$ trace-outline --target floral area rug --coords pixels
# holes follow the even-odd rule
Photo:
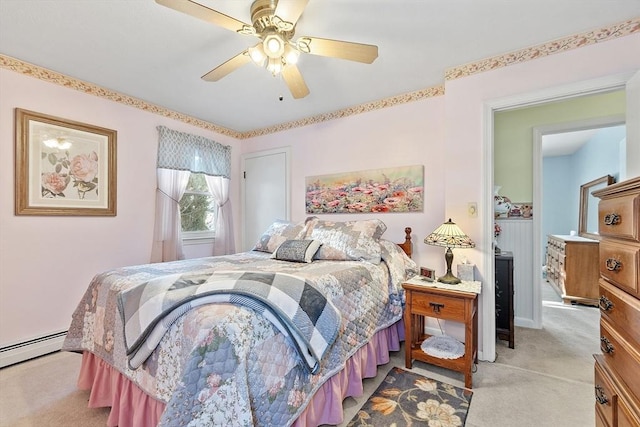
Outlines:
[[[464,427],[472,396],[472,391],[440,382],[394,366],[389,372],[386,378],[349,423],[348,427],[366,426],[371,427],[395,427],[414,426],[443,427]]]

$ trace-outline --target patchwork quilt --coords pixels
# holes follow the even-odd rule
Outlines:
[[[337,310],[312,283],[302,278],[288,274],[256,271],[214,271],[216,272],[175,274],[153,279],[118,294],[118,307],[124,323],[124,336],[130,367],[136,369],[149,357],[173,322],[188,311],[200,305],[216,303],[232,303],[250,308],[266,317],[285,335],[292,337],[299,355],[313,374],[319,369],[319,361],[336,338],[340,324],[340,317]]]
[[[111,270],[95,276],[74,313],[63,351],[91,351],[124,375],[150,396],[167,404],[160,423],[164,426],[200,426],[223,425],[246,426],[290,426],[324,382],[343,368],[346,360],[371,339],[376,332],[402,319],[403,294],[400,283],[415,272],[417,266],[389,241],[382,245],[382,262],[376,264],[359,261],[315,261],[308,264],[273,260],[268,253],[253,251],[233,255],[127,267]],[[198,305],[171,319],[147,358],[134,369],[129,363],[130,346],[148,329],[143,322],[137,325],[138,332],[125,339],[125,325],[130,322],[119,311],[119,304],[127,305],[127,292],[155,281],[179,277],[213,277],[216,273],[228,276],[230,283],[249,271],[259,277],[293,277],[316,290],[336,310],[338,327],[335,339],[331,341],[331,333],[322,336],[328,346],[316,350],[317,367],[313,373],[298,350],[295,337],[284,328],[279,328],[263,314],[269,310],[229,301]]]

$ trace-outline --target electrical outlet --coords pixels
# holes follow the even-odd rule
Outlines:
[[[477,203],[475,202],[469,202],[468,205],[468,213],[469,217],[475,218],[478,216],[477,207]]]

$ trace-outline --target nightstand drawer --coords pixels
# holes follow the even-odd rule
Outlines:
[[[465,299],[449,297],[440,295],[427,294],[416,292],[412,296],[411,313],[437,318],[452,320],[463,322],[465,319]]]

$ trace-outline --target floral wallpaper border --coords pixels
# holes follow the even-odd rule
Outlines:
[[[219,126],[154,104],[87,82],[29,63],[4,55],[0,54],[0,67],[5,68],[18,73],[36,78],[47,82],[56,84],[85,93],[126,105],[186,123],[225,135],[237,138],[242,138],[242,134],[236,131]]]
[[[444,95],[445,91],[444,84],[367,103],[321,115],[245,132],[240,132],[222,127],[163,107],[80,80],[4,55],[0,54],[0,67],[83,92],[199,127],[239,139],[245,139],[280,132],[286,130],[319,123],[407,103],[431,97]],[[448,81],[566,51],[589,45],[607,41],[640,32],[640,17],[585,33],[570,36],[546,43],[452,68],[445,70],[444,81]]]
[[[447,81],[519,63],[589,45],[608,41],[616,38],[633,34],[640,31],[640,17],[611,26],[559,39],[550,42],[482,60],[461,66],[452,68],[445,71],[445,80]]]

